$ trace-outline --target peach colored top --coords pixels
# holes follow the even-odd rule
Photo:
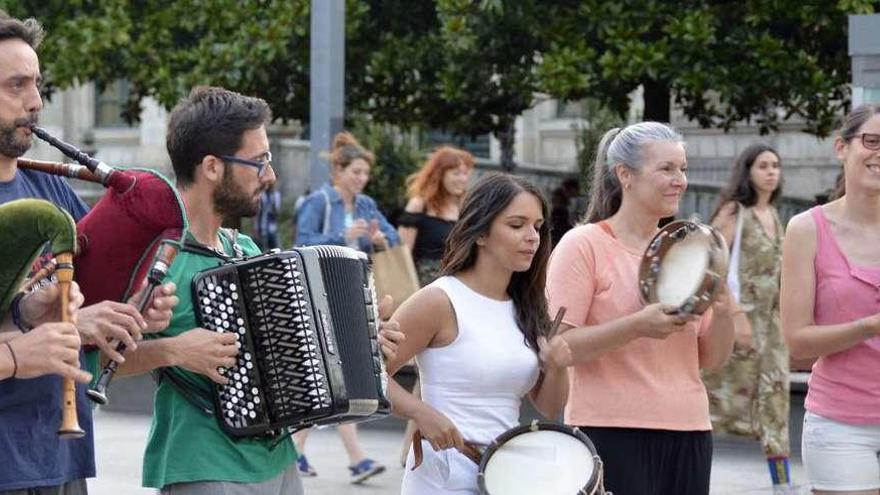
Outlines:
[[[698,336],[704,332],[711,321],[711,310],[697,322],[689,324],[687,328],[662,340],[647,338],[638,338],[589,362],[570,368],[570,395],[565,411],[565,423],[586,426],[641,428],[686,431],[711,431],[707,393],[700,377],[698,351]],[[642,253],[626,246],[595,223],[577,227],[566,234],[555,249],[550,261],[547,286],[551,316],[562,306],[566,307],[564,323],[577,327],[602,324],[636,312],[644,307],[638,292],[638,271]]]

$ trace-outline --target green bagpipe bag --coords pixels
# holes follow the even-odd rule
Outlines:
[[[25,279],[31,272],[35,261],[48,246],[50,251],[55,254],[67,252],[74,253],[76,249],[76,226],[74,220],[66,211],[47,201],[36,199],[19,199],[0,205],[0,322],[4,318],[14,297],[20,290]]]

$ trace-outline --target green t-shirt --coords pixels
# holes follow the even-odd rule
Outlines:
[[[167,380],[163,380],[155,393],[153,418],[144,456],[143,471],[143,486],[159,488],[172,483],[202,481],[263,482],[276,476],[293,463],[297,457],[293,442],[285,438],[271,451],[270,446],[276,439],[259,438],[233,439],[221,430],[215,417],[206,415],[179,393]],[[221,258],[181,250],[170,268],[166,281],[173,281],[177,286],[179,301],[168,328],[157,334],[157,338],[173,337],[196,327],[192,298],[191,281],[198,272],[222,264]],[[250,238],[240,234],[237,241],[246,255],[258,255],[260,251]],[[180,369],[190,379],[207,388],[211,387],[209,378]],[[228,240],[221,234],[225,253],[233,252]]]

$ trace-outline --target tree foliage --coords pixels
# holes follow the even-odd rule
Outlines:
[[[679,3],[659,0],[624,0],[620,1],[586,0],[554,5],[555,29],[548,31],[550,47],[540,70],[546,91],[564,98],[596,97],[622,115],[629,109],[628,93],[641,86],[645,96],[644,118],[669,121],[669,103],[672,98],[686,116],[706,127],[730,128],[741,122],[755,122],[764,133],[777,128],[781,121],[793,117],[804,120],[806,131],[825,136],[833,129],[837,116],[849,106],[850,61],[847,52],[847,13],[871,13],[879,2],[867,0],[748,0],[740,2],[721,0],[691,0]]]
[[[461,135],[495,134],[502,146],[502,164],[512,169],[514,118],[532,106],[534,93],[541,91],[566,100],[590,97],[623,116],[628,110],[633,89],[644,88],[644,118],[669,121],[671,100],[700,125],[728,129],[741,122],[754,122],[767,132],[789,117],[803,120],[808,131],[824,136],[834,127],[836,117],[849,105],[846,14],[872,12],[879,2],[870,0],[689,0],[677,2],[653,0],[346,0],[346,105],[350,115],[369,114],[375,122],[448,130]],[[137,119],[142,98],[150,96],[169,108],[195,84],[219,85],[268,100],[277,118],[308,120],[310,0],[137,0],[0,0],[0,6],[15,16],[37,16],[49,31],[41,55],[48,91],[88,81],[104,85],[125,77],[131,90],[127,117]]]

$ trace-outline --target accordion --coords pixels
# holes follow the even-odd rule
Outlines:
[[[314,246],[261,255],[231,262],[199,273],[191,283],[197,323],[204,328],[219,332],[235,332],[238,340],[239,353],[235,367],[219,370],[230,381],[225,385],[215,385],[213,397],[215,414],[222,429],[231,436],[251,436],[274,433],[286,428],[299,429],[311,426],[377,418],[390,414],[390,403],[387,398],[387,378],[378,340],[378,310],[371,267],[365,254],[350,248],[334,246]]]

